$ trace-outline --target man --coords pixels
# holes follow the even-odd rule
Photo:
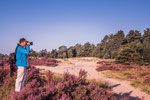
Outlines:
[[[20,43],[16,45],[18,46],[16,53],[16,59],[17,73],[17,77],[15,85],[15,90],[16,92],[20,92],[24,85],[24,84],[26,77],[26,68],[28,67],[28,63],[27,60],[26,55],[28,55],[30,51],[30,42],[27,42],[25,38],[21,38],[19,42]]]

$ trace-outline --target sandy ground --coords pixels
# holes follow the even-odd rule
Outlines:
[[[126,96],[126,95],[130,97],[130,100],[138,100],[138,98],[140,98],[144,97],[144,100],[150,100],[150,95],[149,95],[144,92],[140,91],[140,89],[135,88],[131,86],[129,81],[124,81],[116,79],[110,78],[108,78],[105,76],[100,72],[98,72],[95,70],[97,65],[96,62],[101,59],[99,59],[91,57],[87,57],[83,58],[72,58],[64,60],[60,59],[57,59],[63,62],[59,64],[59,65],[55,67],[39,66],[35,66],[38,68],[45,70],[49,70],[53,72],[63,74],[65,72],[69,72],[71,74],[77,75],[77,77],[80,70],[81,69],[83,69],[88,72],[87,75],[87,79],[91,79],[96,81],[100,81],[104,82],[104,83],[109,85],[111,87],[111,91],[117,94],[118,100],[121,97]]]

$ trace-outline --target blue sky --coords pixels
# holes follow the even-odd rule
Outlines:
[[[127,34],[130,29],[137,30],[141,31],[142,34],[146,28],[150,28],[150,0],[0,0],[0,53],[8,54],[11,52],[13,52],[19,40],[19,38],[24,37],[28,40],[34,42],[34,45],[31,47],[35,50],[38,51],[42,49],[47,49],[49,52],[53,49],[57,48],[62,45],[66,45],[67,47],[72,46],[78,43],[84,44],[86,42],[90,42],[96,44],[100,42],[103,37],[107,34],[115,33],[119,30],[123,30]]]

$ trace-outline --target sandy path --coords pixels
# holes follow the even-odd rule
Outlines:
[[[96,62],[96,60],[91,61],[89,60],[85,61],[87,60],[71,59],[70,59],[66,61],[62,60],[61,60],[63,63],[55,67],[39,66],[35,66],[38,68],[46,70],[49,70],[53,72],[63,74],[65,72],[69,72],[71,74],[77,75],[77,77],[80,70],[81,69],[83,69],[88,72],[87,75],[87,79],[93,79],[97,81],[102,81],[109,85],[111,88],[112,92],[116,93],[118,96],[118,100],[120,97],[127,96],[125,95],[130,96],[130,100],[137,100],[138,98],[142,98],[142,97],[146,98],[143,100],[150,100],[150,95],[147,94],[143,92],[136,88],[132,87],[128,81],[123,81],[115,79],[105,77],[102,73],[98,72],[95,70],[97,65]]]

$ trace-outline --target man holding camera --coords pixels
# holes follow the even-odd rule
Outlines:
[[[27,58],[26,55],[28,55],[30,51],[30,45],[32,45],[32,42],[25,41],[27,40],[25,38],[21,38],[19,42],[19,44],[17,44],[16,55],[16,59],[17,73],[17,77],[15,85],[15,90],[16,92],[20,92],[22,88],[24,85],[24,84],[26,77],[26,69],[28,66]]]

